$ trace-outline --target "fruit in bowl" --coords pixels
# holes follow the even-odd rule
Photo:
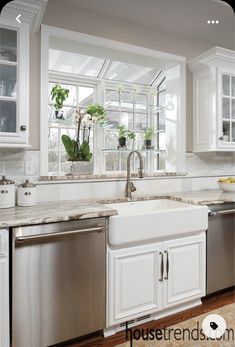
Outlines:
[[[223,178],[219,179],[218,184],[220,189],[221,189],[226,192],[234,192],[235,194],[235,178],[233,177],[229,177],[227,178]]]

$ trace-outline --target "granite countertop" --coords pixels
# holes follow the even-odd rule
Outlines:
[[[112,199],[93,201],[75,201],[55,202],[39,203],[35,206],[29,207],[17,207],[6,209],[0,209],[0,228],[5,228],[19,226],[41,224],[81,219],[103,217],[108,217],[117,214],[117,211],[110,208],[104,205],[110,203],[126,202],[127,198],[121,197]],[[205,205],[231,202],[235,202],[235,193],[225,193],[220,190],[204,190],[202,191],[197,191],[191,192],[151,195],[141,195],[139,196],[133,195],[133,201],[160,199],[170,199],[198,205]]]
[[[184,202],[193,204],[206,205],[213,204],[217,204],[231,202],[235,202],[235,193],[225,192],[221,190],[204,190],[200,191],[197,191],[171,194],[171,198]]]
[[[85,219],[89,218],[106,217],[117,214],[118,213],[114,210],[96,202],[69,201],[67,202],[56,202],[38,203],[37,205],[30,207],[17,207],[6,209],[0,209],[0,228],[6,228],[10,227],[30,225],[41,224],[65,221]]]

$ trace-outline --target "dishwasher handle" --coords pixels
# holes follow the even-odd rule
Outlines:
[[[215,212],[213,211],[209,211],[208,215],[210,216],[208,217],[213,217],[215,216],[222,215],[235,214],[235,209],[230,209],[228,210],[223,210]]]
[[[105,231],[105,227],[95,227],[91,228],[76,230],[61,232],[48,233],[42,234],[38,234],[27,236],[20,236],[16,237],[15,241],[17,245],[22,245],[35,241],[46,241],[52,239],[64,237],[74,236],[82,234],[92,233],[96,232],[99,233]]]

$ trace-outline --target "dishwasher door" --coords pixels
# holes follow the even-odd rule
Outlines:
[[[235,217],[234,210],[230,211],[220,211],[213,214],[209,216],[209,219],[207,235],[207,295],[212,293],[235,285]]]
[[[105,231],[105,218],[97,218],[88,220],[56,223],[38,226],[32,226],[13,229],[12,252],[12,347],[45,347],[82,336],[105,328],[105,289],[106,265],[105,256],[106,252]]]

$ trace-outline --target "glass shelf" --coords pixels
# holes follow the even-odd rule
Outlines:
[[[116,148],[114,149],[104,149],[101,151],[106,152],[127,152],[125,153],[130,152],[136,150],[140,152],[150,152],[159,153],[163,153],[166,151],[164,150],[159,150],[152,148],[154,149],[136,149],[120,148]]]

